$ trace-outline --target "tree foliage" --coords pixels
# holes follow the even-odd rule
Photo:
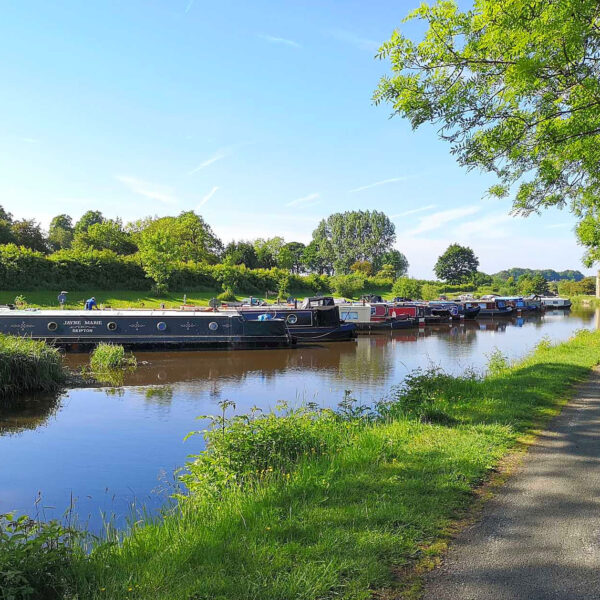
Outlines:
[[[405,298],[414,300],[421,299],[422,291],[422,285],[418,280],[407,277],[399,277],[393,285],[392,292],[395,297]]]
[[[600,187],[600,6],[596,0],[475,0],[472,10],[461,11],[454,0],[440,0],[431,6],[423,4],[408,16],[407,20],[423,21],[425,32],[420,42],[413,42],[396,30],[380,51],[380,57],[390,59],[392,74],[381,79],[374,101],[391,103],[395,114],[407,117],[415,128],[426,123],[438,124],[440,137],[449,142],[461,165],[494,173],[499,182],[489,190],[500,197],[514,192],[514,211],[525,214],[553,205],[570,206],[579,216],[598,206]]]
[[[332,265],[337,273],[348,273],[352,264],[358,261],[369,261],[376,270],[380,268],[383,255],[390,250],[396,238],[394,225],[384,213],[376,211],[349,211],[342,213],[336,213],[321,221],[313,233],[313,241],[315,245],[316,255],[327,265]]]
[[[456,284],[466,282],[472,279],[477,272],[479,262],[472,249],[455,243],[449,246],[445,252],[438,259],[434,267],[434,272],[438,278],[449,283]]]
[[[82,215],[75,225],[74,229],[74,233],[76,234],[84,232],[92,225],[101,223],[105,220],[101,212],[97,211],[89,210]]]
[[[72,219],[69,215],[61,214],[53,218],[50,224],[48,234],[48,242],[52,250],[56,251],[58,250],[70,248],[74,237],[74,229]]]
[[[25,247],[35,251],[45,253],[49,250],[47,242],[39,224],[33,219],[22,219],[13,222],[11,228],[14,241],[17,245]]]

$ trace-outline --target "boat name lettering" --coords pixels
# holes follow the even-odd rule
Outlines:
[[[94,321],[85,321],[84,324],[85,326],[89,326],[102,325],[102,321],[96,320]]]
[[[81,321],[79,320],[65,320],[63,324],[67,326],[77,326],[81,325]]]
[[[72,328],[72,333],[93,333],[93,329],[89,328]]]

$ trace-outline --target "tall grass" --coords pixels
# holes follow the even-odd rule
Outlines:
[[[73,554],[68,573],[68,587],[78,599],[267,600],[363,600],[376,597],[397,597],[403,567],[434,553],[453,521],[463,515],[472,498],[472,491],[517,442],[559,411],[574,384],[585,379],[600,360],[600,333],[582,332],[569,341],[555,347],[544,341],[529,358],[516,365],[498,364],[484,377],[472,372],[456,378],[436,369],[416,372],[373,407],[360,407],[347,394],[339,411],[320,410],[316,405],[283,412],[280,416],[258,412],[242,417],[227,417],[232,403],[225,402],[204,433],[208,441],[207,451],[190,460],[183,478],[189,492],[160,520],[137,524],[123,538],[98,544],[89,555]]]
[[[59,351],[44,342],[13,336],[0,335],[0,397],[14,396],[20,394],[55,391],[66,381],[66,373]]]
[[[126,353],[123,346],[119,345],[104,343],[100,343],[93,351],[90,356],[90,366],[93,372],[102,372],[129,367],[135,367],[137,362],[134,356]]]

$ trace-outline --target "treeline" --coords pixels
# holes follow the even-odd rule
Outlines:
[[[175,217],[147,218],[124,225],[120,219],[107,219],[98,211],[88,211],[75,224],[70,216],[64,214],[54,217],[46,234],[34,220],[16,220],[0,206],[0,287],[26,289],[48,287],[127,289],[230,289],[252,293],[288,288],[321,291],[332,286],[328,277],[353,277],[353,286],[366,278],[390,281],[406,273],[409,265],[404,255],[392,247],[396,238],[394,226],[385,214],[375,211],[356,211],[333,214],[318,225],[309,244],[287,242],[281,237],[234,241],[225,246],[202,217],[189,210]]]
[[[512,277],[512,278],[516,280],[525,275],[532,277],[540,274],[545,280],[550,282],[567,280],[571,281],[578,282],[584,279],[584,274],[577,270],[571,270],[557,271],[550,269],[535,270],[523,268],[510,268],[512,269],[503,270],[493,275],[494,278],[505,281]]]

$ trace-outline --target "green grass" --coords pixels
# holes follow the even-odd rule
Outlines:
[[[56,349],[51,347],[44,342],[13,336],[0,335],[0,398],[29,393],[55,391],[66,381],[66,372],[63,366],[61,354]]]
[[[92,352],[90,356],[90,366],[93,371],[103,371],[128,367],[134,367],[137,363],[134,356],[126,354],[123,346],[119,345],[104,343],[100,343]]]
[[[216,417],[209,433],[209,450],[189,465],[188,483],[191,491],[165,519],[136,525],[118,544],[111,541],[99,545],[88,555],[75,555],[66,578],[68,593],[80,599],[250,600],[323,600],[328,599],[365,600],[379,593],[396,598],[403,568],[435,552],[440,540],[446,539],[453,522],[462,517],[473,500],[472,489],[483,481],[503,456],[560,410],[576,383],[584,380],[600,359],[600,333],[583,332],[557,347],[543,341],[533,354],[517,365],[508,366],[499,354],[493,357],[493,375],[452,377],[436,371],[413,374],[403,387],[395,388],[376,416],[346,401],[341,416],[311,409],[293,412],[282,418],[269,415],[249,419]]]
[[[580,295],[571,297],[571,300],[574,307],[590,306],[593,307],[600,307],[600,298],[596,298],[595,296],[589,295]]]

